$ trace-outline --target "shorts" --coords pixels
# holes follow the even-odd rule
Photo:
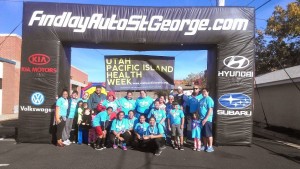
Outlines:
[[[97,137],[102,136],[100,135],[104,135],[103,134],[102,130],[100,126],[96,126],[98,127],[95,127],[95,129]]]
[[[180,125],[178,125],[172,124],[171,128],[172,134],[172,136],[183,136],[183,131],[184,130],[180,129]]]
[[[212,122],[208,122],[208,120],[202,128],[202,131],[201,132],[203,137],[212,137]]]

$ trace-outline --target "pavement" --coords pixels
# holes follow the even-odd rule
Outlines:
[[[42,169],[83,169],[87,168],[110,169],[140,169],[185,169],[211,169],[215,168],[230,169],[240,168],[245,169],[252,169],[256,168],[263,169],[299,169],[300,163],[300,149],[288,146],[271,140],[254,137],[252,146],[223,146],[215,147],[215,152],[211,153],[193,151],[186,146],[184,151],[177,150],[167,147],[160,156],[155,156],[150,152],[142,152],[134,150],[124,151],[120,149],[115,150],[111,149],[106,149],[101,151],[97,151],[86,145],[81,145],[73,144],[67,147],[62,148],[49,144],[32,144],[26,143],[16,144],[15,141],[7,139],[0,141],[0,168],[7,169]]]
[[[115,150],[111,149],[106,149],[101,151],[97,151],[86,145],[81,145],[73,144],[64,148],[60,148],[50,144],[33,144],[25,143],[17,144],[15,140],[17,122],[16,118],[4,121],[0,121],[0,169],[42,169],[77,169],[87,168],[91,169],[95,168],[100,169],[140,169],[177,169],[181,168],[192,169],[211,169],[215,168],[230,169],[252,169],[256,168],[263,169],[300,169],[300,145],[281,140],[279,138],[271,137],[266,130],[261,132],[265,134],[254,134],[252,146],[222,146],[214,147],[216,152],[210,153],[193,151],[189,145],[185,145],[185,151],[174,150],[170,147],[164,150],[160,156],[155,156],[150,152],[142,152],[134,150],[123,151],[120,149]]]

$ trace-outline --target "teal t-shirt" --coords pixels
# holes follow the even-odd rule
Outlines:
[[[214,107],[214,103],[213,99],[209,96],[205,97],[204,97],[200,100],[199,105],[199,111],[200,119],[203,120],[206,116],[208,112],[209,109]],[[212,122],[213,115],[213,111],[208,118],[207,121]]]
[[[111,102],[107,100],[104,100],[102,103],[102,105],[106,107],[107,108],[108,107],[112,107],[113,108],[113,112],[117,112],[116,111],[119,106],[117,100],[115,100]]]
[[[130,99],[130,100],[125,97],[121,98],[118,100],[120,106],[122,110],[122,112],[123,110],[126,116],[127,116],[129,111],[132,110],[134,110],[136,106],[135,103],[136,105],[136,101],[132,99]]]
[[[112,131],[118,132],[116,133],[122,132],[122,133],[129,129],[128,124],[128,123],[127,119],[123,118],[122,120],[118,120],[118,119],[113,120],[111,128],[111,132]]]
[[[147,134],[146,133],[146,132],[148,128],[149,124],[146,122],[142,123],[137,123],[135,126],[134,131],[140,135],[142,137]]]
[[[70,102],[69,112],[70,110],[68,118],[74,118],[76,110],[77,104],[79,100],[80,99],[75,99],[71,98],[69,104]]]
[[[60,116],[65,117],[66,117],[69,104],[68,101],[68,99],[63,99],[65,98],[61,97],[57,100],[56,105],[57,106],[58,106],[60,110]]]
[[[99,113],[94,117],[93,121],[93,125],[94,127],[101,126],[101,123],[104,122],[108,121],[109,120],[109,116],[107,112],[108,111],[103,111]]]
[[[151,109],[150,113],[148,114],[148,118],[149,120],[151,116],[155,117],[157,123],[161,123],[159,122],[164,118],[166,118],[166,114],[165,110],[159,109],[153,108],[155,109]],[[163,126],[165,126],[165,123],[162,123]]]
[[[153,103],[153,99],[150,97],[148,96],[144,98],[140,97],[136,100],[136,111],[142,114],[148,114],[150,109],[151,104]]]
[[[181,119],[185,117],[183,111],[179,109],[178,110],[174,109],[172,109],[168,115],[168,117],[170,120],[171,126],[172,124],[179,125],[181,124]]]
[[[197,111],[199,105],[199,101],[203,98],[202,94],[198,95],[196,97],[190,96],[188,100],[188,104],[186,105],[188,105],[190,109],[189,113],[193,113]]]
[[[136,117],[134,117],[131,119],[127,118],[128,124],[128,128],[130,129],[134,129],[134,126],[137,124],[138,120]]]
[[[157,135],[162,134],[164,138],[165,136],[164,128],[161,124],[157,123],[153,126],[153,127],[149,125],[146,131],[146,135],[148,136],[149,135]]]

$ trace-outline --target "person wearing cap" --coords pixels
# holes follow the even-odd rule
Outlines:
[[[174,97],[174,101],[175,101],[183,108],[184,101],[184,97],[183,88],[181,86],[178,86],[177,90],[178,88],[178,92]]]
[[[172,138],[174,142],[173,147],[175,149],[184,150],[183,147],[183,138],[184,120],[184,114],[182,110],[180,109],[180,105],[176,102],[172,102],[173,108],[168,115],[168,127],[169,129],[172,133]],[[180,139],[180,143],[178,143],[178,136]]]
[[[153,104],[153,99],[151,97],[147,96],[147,95],[146,91],[142,90],[140,92],[140,96],[141,97],[137,98],[136,103],[136,117],[139,118],[139,115],[142,114],[146,115],[147,116],[151,108],[152,102]]]
[[[115,93],[113,91],[109,91],[107,94],[107,99],[102,102],[102,105],[107,108],[107,107],[111,107],[113,108],[113,112],[117,113],[118,112],[117,108],[118,110],[119,105],[117,100],[116,99]]]
[[[92,112],[98,113],[97,108],[98,103],[99,103],[106,99],[106,95],[102,93],[101,94],[102,86],[96,86],[96,89],[94,93],[90,95],[90,96],[87,102],[88,104],[88,108],[92,110],[94,111]]]
[[[132,98],[132,93],[131,91],[127,91],[127,95],[126,96],[121,98],[118,100],[119,106],[120,106],[122,111],[124,111],[125,115],[125,117],[128,117],[128,113],[130,110],[134,110],[136,105],[135,104],[136,101]]]

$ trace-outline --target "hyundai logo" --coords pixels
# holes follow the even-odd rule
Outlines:
[[[222,106],[227,108],[230,109],[243,109],[247,107],[251,104],[251,98],[247,95],[240,93],[229,93],[221,96],[218,101]]]
[[[228,67],[234,69],[242,69],[247,67],[250,63],[249,59],[245,58],[247,57],[241,56],[228,56],[230,57],[226,57],[223,61],[223,64]]]
[[[36,92],[32,94],[31,97],[31,103],[34,105],[38,106],[44,103],[45,98],[44,95],[40,92]]]

